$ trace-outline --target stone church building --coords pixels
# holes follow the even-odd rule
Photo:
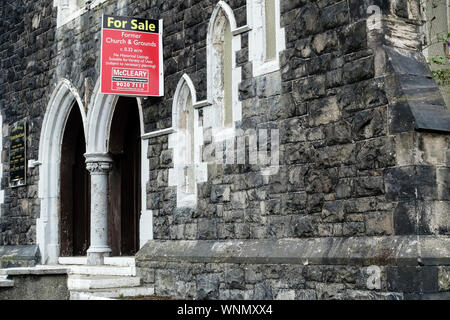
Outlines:
[[[132,257],[140,286],[152,289],[153,295],[176,298],[207,299],[450,299],[450,114],[446,105],[446,93],[438,84],[424,54],[426,27],[421,0],[42,0],[0,0],[0,103],[2,132],[0,238],[0,268],[79,264],[99,268],[115,257]],[[102,15],[163,19],[164,97],[132,97],[100,94],[100,52]],[[15,158],[15,137],[24,136],[24,160]],[[446,18],[440,22],[449,32],[448,6],[443,6]],[[24,176],[15,175],[22,167]]]

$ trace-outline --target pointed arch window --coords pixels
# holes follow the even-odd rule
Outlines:
[[[181,95],[177,105],[178,111],[178,132],[181,138],[179,142],[181,148],[179,148],[181,154],[179,158],[182,165],[183,173],[183,184],[182,182],[183,191],[187,194],[191,194],[195,193],[195,173],[194,166],[195,162],[194,157],[195,142],[194,111],[192,103],[192,97],[188,87],[185,82],[181,91]]]
[[[208,100],[210,107],[204,109],[204,127],[211,127],[219,134],[224,135],[231,134],[234,129],[236,121],[241,120],[241,104],[238,98],[238,86],[241,81],[241,68],[236,66],[236,51],[241,50],[241,36],[232,33],[236,31],[236,21],[232,9],[223,1],[219,1],[211,17],[208,28],[207,45],[207,74]]]
[[[232,125],[233,112],[232,107],[233,100],[232,83],[232,36],[230,23],[224,11],[223,10],[219,10],[211,30],[211,43],[210,47],[212,74],[211,93],[212,103],[216,110],[216,115],[217,125],[228,126]]]
[[[192,106],[196,103],[196,96],[194,87],[190,78],[185,74],[178,84],[175,94],[172,109],[172,126],[175,132],[169,135],[169,148],[173,150],[173,159],[174,167],[169,170],[169,186],[177,186],[177,207],[190,207],[195,206],[197,198],[197,183],[205,181],[206,165],[201,162],[200,147],[202,143],[203,139],[202,129],[199,125],[198,111]]]

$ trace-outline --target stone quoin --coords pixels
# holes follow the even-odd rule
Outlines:
[[[138,284],[160,297],[195,299],[450,299],[450,115],[442,87],[435,79],[424,52],[426,26],[419,0],[300,0],[96,0],[91,2],[50,0],[28,1],[6,0],[0,7],[0,113],[2,140],[0,199],[0,268],[58,265],[65,261],[83,261],[87,269],[106,265],[115,258],[133,257]],[[163,97],[101,94],[101,26],[120,35],[119,28],[139,32],[128,35],[123,45],[154,46],[143,38],[162,32]],[[24,186],[11,184],[11,127],[20,120],[26,123],[26,177]],[[124,58],[137,65],[148,58],[140,52],[123,52],[112,58],[116,85],[132,78],[140,85],[153,85],[146,70],[119,66]],[[205,314],[206,309],[182,309],[182,314]],[[82,277],[69,283],[89,286]]]

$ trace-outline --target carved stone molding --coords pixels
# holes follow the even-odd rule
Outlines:
[[[112,168],[112,163],[110,162],[87,162],[86,165],[87,170],[92,174],[107,174]]]
[[[112,168],[112,164],[113,160],[110,158],[108,154],[85,154],[86,162],[86,167],[88,171],[92,174],[107,174]]]

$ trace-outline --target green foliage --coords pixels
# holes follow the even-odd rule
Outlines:
[[[439,55],[428,57],[428,62],[431,66],[433,78],[434,78],[439,86],[450,86],[450,53],[448,48],[450,45],[450,33],[446,31],[440,32],[436,32],[434,26],[436,22],[436,17],[437,11],[447,7],[445,0],[426,0],[421,2],[422,12],[428,12],[432,14],[427,16],[427,20],[430,43],[424,47],[426,48],[433,45],[442,44],[442,55]]]
[[[446,41],[450,40],[450,33],[438,33],[436,36],[437,40],[440,42],[446,42]]]
[[[432,71],[433,77],[434,78],[435,78],[438,83],[438,85],[442,85],[449,86],[450,84],[450,67],[449,69],[448,67],[443,69]]]

